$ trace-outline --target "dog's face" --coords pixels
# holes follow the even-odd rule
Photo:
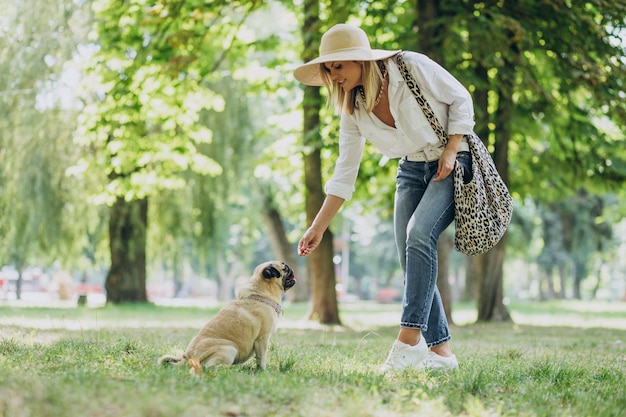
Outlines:
[[[291,267],[282,262],[272,261],[260,265],[256,268],[260,269],[260,275],[266,280],[278,280],[284,291],[285,291],[294,286],[296,283],[295,275]]]
[[[237,298],[242,299],[254,294],[264,297],[279,303],[286,290],[294,286],[296,282],[294,273],[291,267],[284,263],[279,261],[271,261],[260,264],[256,267],[252,275],[248,281],[236,290]]]

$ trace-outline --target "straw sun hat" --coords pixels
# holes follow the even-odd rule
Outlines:
[[[323,86],[320,67],[321,63],[337,61],[368,61],[386,59],[401,51],[397,50],[395,51],[376,49],[371,49],[367,35],[362,29],[345,24],[337,24],[329,29],[321,38],[320,49],[320,56],[296,68],[294,76],[297,80],[304,84],[314,86]]]

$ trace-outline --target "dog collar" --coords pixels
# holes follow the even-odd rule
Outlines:
[[[279,317],[282,313],[282,309],[280,305],[266,298],[253,294],[246,298],[251,299],[259,301],[269,305],[275,310]]]

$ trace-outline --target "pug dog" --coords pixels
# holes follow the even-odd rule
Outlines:
[[[265,370],[267,354],[271,335],[276,329],[278,318],[282,312],[280,302],[286,290],[295,285],[296,281],[293,269],[283,262],[272,261],[257,265],[252,275],[236,292],[237,299],[229,303],[220,310],[216,316],[209,321],[191,341],[182,355],[165,355],[158,359],[158,363],[180,365],[187,363],[190,367],[190,374],[202,373],[202,366],[207,368],[220,365],[229,366],[247,361],[255,354],[257,362],[257,369]]]

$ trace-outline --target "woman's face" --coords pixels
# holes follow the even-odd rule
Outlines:
[[[347,93],[354,88],[362,84],[362,61],[334,61],[323,65],[325,70],[329,75],[332,81]]]

